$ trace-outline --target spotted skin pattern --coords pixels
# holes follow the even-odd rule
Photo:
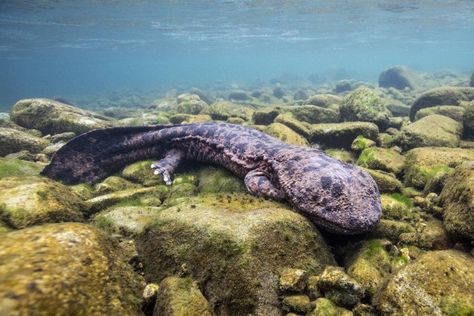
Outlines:
[[[380,194],[375,182],[365,171],[327,156],[320,149],[290,145],[256,130],[242,126],[223,123],[197,123],[197,124],[111,128],[95,130],[81,135],[70,141],[57,152],[48,166],[41,173],[46,176],[70,184],[83,182],[94,183],[121,169],[128,164],[140,160],[158,158],[163,158],[152,164],[155,174],[161,175],[167,184],[171,184],[171,177],[179,163],[185,160],[193,160],[223,166],[244,179],[247,188],[252,194],[288,202],[293,205],[295,209],[309,218],[317,225],[331,232],[343,234],[357,234],[369,231],[378,223],[381,215]]]

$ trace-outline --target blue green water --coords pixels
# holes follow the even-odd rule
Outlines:
[[[29,97],[71,97],[131,89],[154,89],[164,91],[169,88],[206,87],[232,83],[249,84],[269,81],[273,79],[297,82],[313,78],[312,82],[350,78],[375,81],[380,71],[390,66],[400,64],[422,71],[437,71],[447,69],[463,72],[474,70],[474,1],[468,0],[445,1],[425,0],[401,1],[385,0],[341,1],[148,1],[144,0],[126,1],[0,0],[0,109],[7,109],[18,99]]]

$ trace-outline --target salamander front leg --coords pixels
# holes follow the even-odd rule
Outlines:
[[[244,181],[247,188],[249,192],[253,194],[258,196],[270,198],[275,200],[280,201],[285,199],[285,195],[283,191],[274,186],[274,185],[267,176],[264,172],[257,170],[253,170],[246,174]]]
[[[154,169],[154,175],[162,175],[164,181],[167,185],[171,185],[172,183],[171,177],[181,161],[185,158],[185,154],[182,150],[172,149],[165,154],[164,158],[158,161],[154,162],[151,166],[152,169]]]

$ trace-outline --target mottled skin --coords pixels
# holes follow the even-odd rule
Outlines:
[[[365,172],[353,166],[341,162],[326,155],[318,149],[289,145],[256,130],[241,126],[222,123],[199,123],[201,124],[112,128],[97,130],[78,136],[60,149],[53,158],[52,162],[43,171],[44,175],[70,184],[82,182],[94,183],[134,161],[153,158],[163,158],[150,166],[155,170],[155,174],[161,174],[167,184],[171,184],[171,177],[178,164],[186,159],[212,163],[225,167],[244,179],[248,190],[256,195],[290,202],[297,210],[311,219],[315,224],[333,232],[345,234],[355,234],[369,231],[377,224],[381,215],[380,195],[374,180]]]

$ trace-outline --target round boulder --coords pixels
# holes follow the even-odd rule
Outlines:
[[[406,89],[404,88],[414,89],[417,87],[416,80],[416,75],[409,69],[405,67],[401,66],[396,66],[385,70],[380,74],[378,82],[380,87],[388,88],[392,87],[401,90]]]

